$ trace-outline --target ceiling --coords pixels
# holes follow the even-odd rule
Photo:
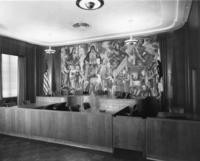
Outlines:
[[[104,6],[99,9],[91,11],[81,9],[76,6],[76,2],[75,0],[37,1],[32,1],[28,0],[24,1],[14,0],[16,1],[0,1],[0,35],[6,36],[25,41],[30,43],[47,46],[58,46],[77,43],[106,39],[110,39],[129,36],[131,34],[135,36],[142,36],[170,31],[182,27],[187,20],[191,6],[191,0],[104,0]],[[74,28],[72,25],[76,23],[86,23],[91,26],[83,28]]]

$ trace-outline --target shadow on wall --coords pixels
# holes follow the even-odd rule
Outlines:
[[[17,104],[17,97],[12,97],[8,98],[4,98],[0,100],[0,107],[10,107],[18,105]]]
[[[158,113],[161,109],[161,105],[159,100],[154,97],[147,97],[147,98],[139,100],[138,99],[138,103],[132,106],[128,106],[116,114],[116,115],[129,116],[137,116],[145,118],[148,117],[155,117],[159,114]]]

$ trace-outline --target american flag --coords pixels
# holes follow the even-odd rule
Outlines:
[[[48,77],[48,73],[46,70],[43,75],[43,91],[44,95],[48,95],[49,93],[50,87]]]

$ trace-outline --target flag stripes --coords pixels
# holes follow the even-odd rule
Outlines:
[[[49,93],[50,87],[48,77],[48,73],[46,70],[43,75],[43,91],[44,95],[48,95]]]

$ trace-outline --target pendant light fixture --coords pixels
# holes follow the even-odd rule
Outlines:
[[[137,44],[138,40],[134,38],[132,34],[130,34],[130,38],[127,40],[125,40],[125,44],[130,45],[128,44],[133,45]],[[129,22],[130,32],[132,30],[133,26],[133,19],[130,19]]]
[[[50,45],[49,48],[44,50],[45,52],[45,53],[49,54],[53,54],[57,51],[53,49],[52,49]]]
[[[137,44],[138,40],[133,37],[133,35],[130,35],[130,38],[127,40],[125,40],[125,44],[129,45],[129,44],[133,45]]]
[[[95,10],[100,8],[104,5],[104,1],[102,0],[77,0],[76,3],[77,6],[82,9],[87,10]]]

